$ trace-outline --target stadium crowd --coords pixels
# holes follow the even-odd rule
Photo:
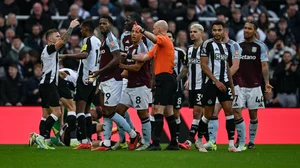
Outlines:
[[[87,18],[93,17],[97,24],[99,20],[94,17],[108,14],[114,17],[114,26],[112,32],[119,39],[124,30],[124,23],[127,16],[133,12],[139,12],[143,21],[142,27],[151,32],[155,21],[160,20],[167,20],[169,27],[169,31],[175,34],[175,39],[174,46],[178,47],[187,52],[188,46],[192,43],[189,37],[189,26],[193,23],[197,22],[204,26],[205,34],[203,37],[203,41],[211,37],[211,21],[201,19],[202,17],[211,18],[215,18],[226,23],[229,27],[229,38],[238,41],[243,40],[243,27],[245,22],[244,18],[251,20],[257,19],[258,25],[258,32],[257,37],[266,44],[269,50],[269,54],[270,82],[274,88],[273,92],[264,94],[266,107],[299,107],[300,65],[300,32],[300,14],[299,7],[296,0],[287,0],[283,3],[281,8],[273,12],[268,9],[261,0],[238,1],[230,0],[211,1],[201,0],[146,0],[142,1],[132,0],[43,0],[3,0],[0,4],[0,85],[1,92],[0,99],[0,105],[6,106],[39,105],[41,102],[38,87],[42,72],[40,55],[47,42],[44,34],[48,29],[57,28],[62,35],[67,31],[68,26],[73,19],[78,18],[80,23]],[[82,43],[82,39],[79,26],[73,30],[67,44],[60,51],[61,54],[72,54],[80,53]],[[77,60],[65,58],[60,63],[60,68],[67,67],[77,71],[79,64]],[[183,90],[185,98],[183,102],[183,106],[188,106],[188,90]],[[95,30],[95,35],[101,40],[103,37],[98,26]],[[67,16],[66,20],[54,20],[50,16]],[[17,19],[17,15],[28,15],[29,19],[23,20]],[[94,101],[97,106],[99,103],[99,95],[95,95]],[[276,19],[272,22],[270,18]]]

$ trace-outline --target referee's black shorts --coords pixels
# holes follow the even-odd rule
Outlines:
[[[165,106],[169,105],[173,105],[173,100],[175,92],[176,92],[177,84],[176,80],[174,75],[167,73],[162,73],[155,76],[156,86],[153,104],[156,105],[161,105]]]
[[[48,83],[40,84],[39,86],[39,90],[40,96],[42,100],[41,104],[42,106],[42,108],[57,107],[61,106],[60,105],[59,102],[60,98],[59,96],[57,87],[53,81],[52,83]]]

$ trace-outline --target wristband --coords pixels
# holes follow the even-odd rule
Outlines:
[[[142,29],[141,33],[144,34],[145,30],[146,29]]]
[[[128,53],[126,57],[128,59],[132,59],[132,54]]]

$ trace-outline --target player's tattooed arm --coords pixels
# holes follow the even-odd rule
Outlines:
[[[178,81],[179,81],[183,78],[188,74],[188,66],[184,65],[182,70],[181,71],[178,75],[176,79]]]
[[[271,92],[271,91],[273,87],[270,85],[269,80],[269,71],[268,62],[261,62],[262,68],[263,77],[265,82],[265,92]]]
[[[69,27],[66,32],[62,37],[61,39],[66,43],[71,35],[73,30],[73,28],[71,27]]]

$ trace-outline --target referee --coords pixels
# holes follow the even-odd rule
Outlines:
[[[161,150],[160,143],[160,137],[162,132],[163,126],[163,116],[165,115],[170,130],[171,136],[171,140],[166,150],[179,150],[177,141],[176,140],[176,124],[173,111],[173,98],[176,91],[176,80],[173,75],[174,63],[174,48],[173,44],[171,40],[167,35],[168,25],[165,20],[159,20],[154,24],[153,29],[153,33],[146,31],[142,27],[138,25],[134,25],[134,28],[142,33],[150,40],[155,44],[153,48],[146,54],[141,54],[135,55],[127,54],[127,58],[132,59],[138,61],[146,61],[154,58],[154,71],[156,84],[156,88],[154,96],[154,107],[153,111],[155,120],[154,127],[154,137],[152,137],[153,143],[145,150]],[[166,108],[166,112],[164,112]]]

